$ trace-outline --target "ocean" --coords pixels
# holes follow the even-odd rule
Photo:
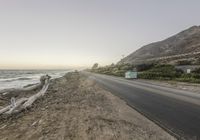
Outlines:
[[[10,88],[21,88],[27,85],[32,84],[38,83],[41,81],[39,81],[41,76],[44,75],[48,74],[49,75],[54,79],[54,78],[58,78],[63,76],[68,72],[71,70],[0,70],[0,90]]]

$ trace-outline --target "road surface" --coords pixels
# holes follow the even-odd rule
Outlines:
[[[89,77],[97,82],[101,86],[105,89],[118,96],[127,102],[130,106],[134,108],[140,112],[144,115],[172,133],[179,137],[187,139],[192,139],[196,140],[200,139],[200,94],[181,90],[173,89],[169,88],[142,82],[135,80],[128,80],[121,78],[85,72]]]

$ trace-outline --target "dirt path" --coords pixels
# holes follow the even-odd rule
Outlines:
[[[14,117],[7,119],[1,117],[0,124],[0,139],[3,140],[170,140],[174,138],[152,122],[125,104],[125,102],[102,89],[92,81],[78,73],[68,73],[65,77],[52,81],[47,93],[45,97],[37,101],[31,109],[21,113]]]

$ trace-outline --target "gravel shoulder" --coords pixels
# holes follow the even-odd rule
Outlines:
[[[96,83],[86,76],[81,75],[77,72],[69,73],[63,77],[52,81],[46,95],[42,98],[36,101],[32,108],[21,113],[16,116],[14,116],[7,118],[0,117],[0,139],[3,140],[171,140],[175,139],[161,128],[127,105],[124,101],[113,95],[109,92],[99,87]]]

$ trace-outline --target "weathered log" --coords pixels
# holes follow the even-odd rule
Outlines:
[[[22,98],[18,100],[17,99],[16,103],[14,99],[11,100],[11,105],[10,105],[6,107],[1,109],[0,111],[0,115],[3,114],[8,114],[10,115],[14,113],[17,113],[27,108],[31,107],[31,106],[36,100],[42,96],[44,96],[44,95],[48,88],[50,79],[51,77],[47,75],[46,76],[42,76],[40,80],[43,85],[42,89],[36,94],[31,96],[32,97],[26,98]]]
[[[16,97],[18,96],[20,92],[26,92],[31,91],[36,89],[40,89],[38,88],[42,87],[42,83],[37,83],[39,84],[35,84],[35,85],[24,88],[20,88],[16,89],[12,88],[13,89],[6,89],[2,91],[0,91],[0,95],[3,97],[7,98]]]
[[[0,94],[5,95],[9,94],[11,92],[15,92],[28,91],[33,90],[43,85],[40,83],[36,84],[35,85],[24,88],[14,88],[2,90],[1,89]]]
[[[0,110],[0,115],[4,113],[10,109],[10,104],[9,106],[5,107]]]
[[[44,96],[44,95],[48,88],[49,84],[49,79],[46,79],[45,83],[42,89],[36,94],[30,97],[29,98],[23,105],[23,108],[26,108],[31,106],[35,101],[36,100],[42,96]]]
[[[3,107],[0,111],[0,115],[5,113],[6,114],[11,114],[13,111],[14,110],[26,101],[29,99],[27,98],[23,98],[19,99],[17,102],[16,100],[14,107],[13,104],[9,105],[4,108]]]
[[[22,88],[14,88],[1,90],[0,93],[2,96],[7,97],[9,97],[7,98],[15,96],[20,92],[22,92],[31,91],[43,86],[45,83],[45,79],[49,78],[50,80],[50,76],[46,75],[45,76],[41,76],[40,81],[41,82],[34,85],[28,87]]]
[[[9,106],[9,110],[4,113],[6,114],[12,114],[14,111],[15,110],[25,102],[29,99],[27,98],[22,98],[20,99],[16,102],[14,106],[12,104]]]

